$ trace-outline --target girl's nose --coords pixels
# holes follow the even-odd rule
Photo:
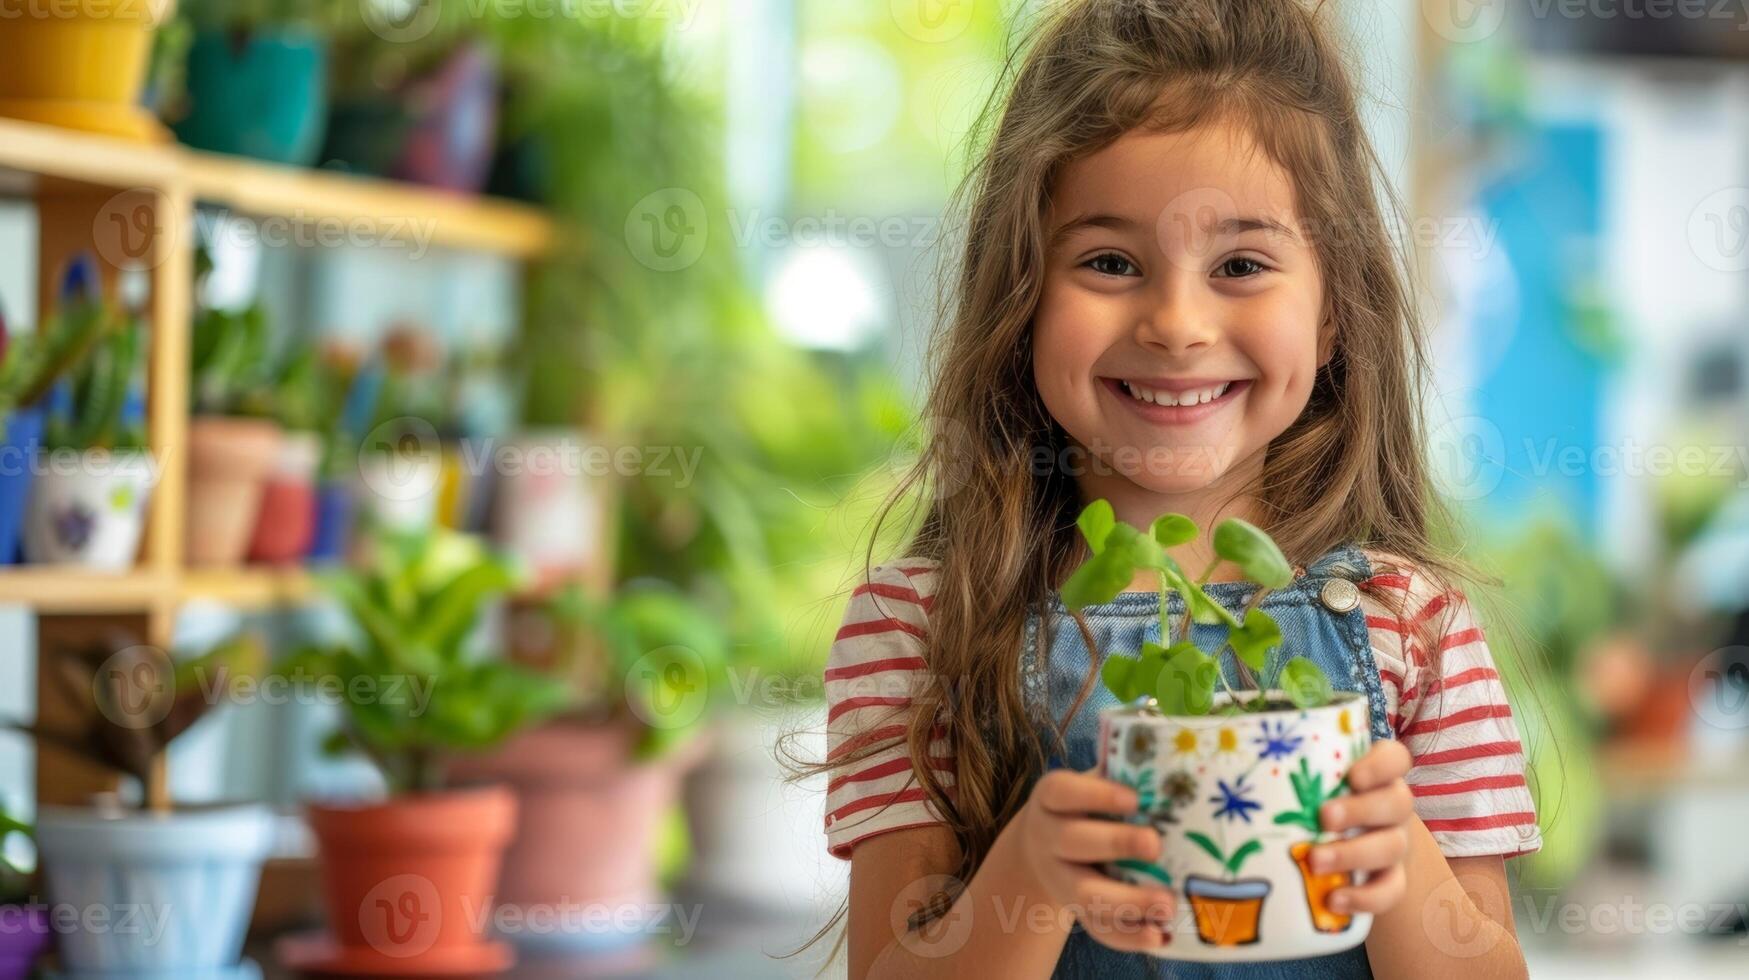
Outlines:
[[[1212,346],[1219,337],[1219,329],[1212,311],[1200,304],[1180,286],[1169,286],[1148,297],[1148,306],[1141,314],[1136,324],[1135,335],[1138,344],[1175,356]]]

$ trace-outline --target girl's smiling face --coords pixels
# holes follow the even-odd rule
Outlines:
[[[1290,426],[1307,404],[1317,369],[1329,356],[1330,332],[1320,328],[1324,306],[1322,279],[1309,236],[1296,215],[1294,184],[1241,127],[1217,123],[1178,133],[1129,132],[1110,145],[1064,166],[1052,189],[1042,294],[1033,324],[1033,371],[1045,408],[1098,463],[1075,472],[1087,496],[1134,497],[1110,481],[1125,481],[1152,495],[1197,493],[1230,475],[1246,479],[1260,472],[1267,445]]]

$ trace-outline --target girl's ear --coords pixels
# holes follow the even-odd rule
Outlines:
[[[1324,368],[1334,355],[1336,336],[1336,330],[1333,318],[1327,317],[1320,326],[1319,331],[1318,354],[1318,368]]]

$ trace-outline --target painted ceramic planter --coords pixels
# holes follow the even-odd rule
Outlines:
[[[86,808],[44,808],[39,817],[37,833],[49,903],[100,913],[113,927],[62,931],[55,940],[64,975],[142,978],[237,977],[254,975],[254,965],[239,959],[256,893],[260,868],[272,844],[273,826],[270,812],[263,806],[247,805],[180,810],[165,814],[130,811],[112,815]]]
[[[175,126],[178,137],[188,145],[215,152],[240,155],[276,163],[305,166],[315,163],[321,146],[327,106],[327,41],[312,31],[281,25],[246,33],[200,31],[193,40],[186,62],[189,114]]]
[[[259,510],[248,551],[249,561],[263,563],[287,563],[301,560],[309,549],[315,532],[316,502],[314,479],[323,448],[318,435],[308,432],[287,432],[280,447],[277,461],[264,483]]]
[[[1330,892],[1353,881],[1348,872],[1313,874],[1307,862],[1312,843],[1320,838],[1317,811],[1324,801],[1346,793],[1348,768],[1370,745],[1368,706],[1363,695],[1340,691],[1329,705],[1302,711],[1271,691],[1279,710],[1222,714],[1229,697],[1217,694],[1214,713],[1198,717],[1167,717],[1150,708],[1122,707],[1101,713],[1100,774],[1138,790],[1142,811],[1133,820],[1153,826],[1163,838],[1159,863],[1121,861],[1106,870],[1130,883],[1171,886],[1180,896],[1170,944],[1154,952],[1162,958],[1199,962],[1241,962],[1321,956],[1359,945],[1369,933],[1371,916],[1337,914],[1326,905]],[[1255,692],[1239,692],[1242,699],[1255,699]]]
[[[44,415],[41,409],[33,407],[14,411],[3,419],[4,432],[0,434],[0,565],[11,564],[19,560],[21,535],[44,423]]]
[[[150,454],[142,451],[91,451],[72,457],[45,453],[32,487],[24,536],[24,555],[30,563],[71,564],[107,571],[124,571],[133,567],[143,531],[145,507],[156,474]]]
[[[48,946],[51,938],[51,924],[45,911],[40,907],[0,905],[0,980],[25,980],[30,976],[36,960]]]

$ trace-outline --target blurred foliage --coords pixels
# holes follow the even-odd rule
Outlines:
[[[1636,607],[1594,550],[1567,521],[1558,515],[1539,515],[1485,543],[1475,562],[1501,579],[1501,589],[1476,592],[1480,620],[1486,624],[1488,641],[1512,703],[1527,762],[1527,780],[1536,803],[1543,849],[1513,862],[1520,881],[1529,888],[1557,888],[1569,882],[1594,855],[1602,829],[1604,799],[1596,749],[1599,726],[1580,697],[1578,681],[1585,653],[1602,637],[1632,617]]]
[[[330,751],[358,750],[375,762],[393,793],[428,792],[443,789],[445,762],[454,753],[490,749],[514,733],[563,709],[568,696],[564,686],[551,678],[486,655],[471,640],[486,605],[520,584],[519,571],[487,550],[478,539],[453,531],[435,529],[421,532],[382,532],[375,538],[362,567],[324,573],[318,581],[348,612],[358,633],[354,643],[305,650],[281,662],[275,673],[296,683],[336,684],[348,693],[342,727],[326,744]]]
[[[0,806],[0,905],[19,903],[30,898],[30,874],[26,869],[15,864],[7,856],[9,840],[14,834],[34,841],[34,835],[31,826],[19,820]]]

